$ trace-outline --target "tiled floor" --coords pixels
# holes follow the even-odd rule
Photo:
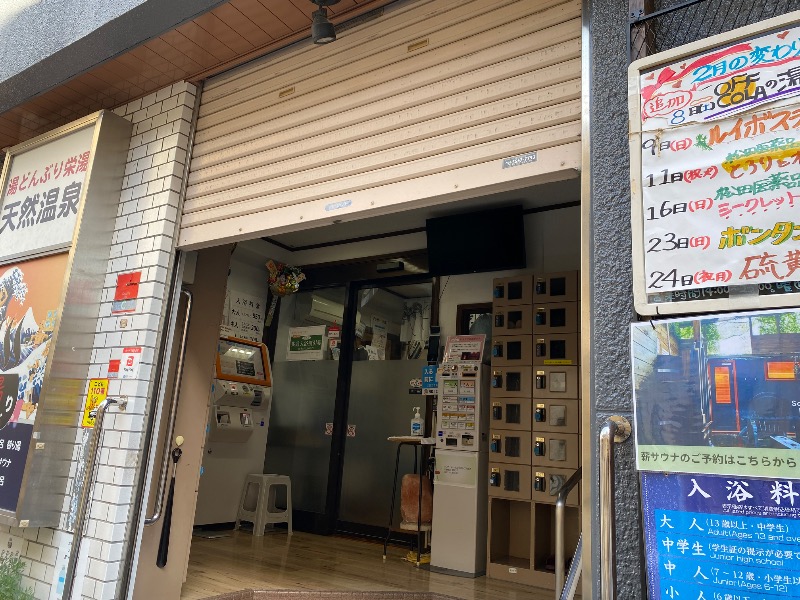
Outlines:
[[[370,542],[336,537],[325,537],[296,532],[291,538],[283,532],[273,532],[256,539],[250,533],[239,531],[230,537],[214,539],[193,538],[187,577],[181,596],[181,600],[198,600],[219,594],[245,589],[268,589],[367,591],[429,591],[452,596],[464,600],[552,600],[554,592],[511,584],[483,577],[474,579],[444,575],[417,568],[403,559],[407,550],[390,546],[388,560],[382,560],[382,545]]]

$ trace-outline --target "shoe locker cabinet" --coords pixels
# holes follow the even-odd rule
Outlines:
[[[490,442],[489,461],[489,519],[487,576],[554,590],[555,504],[559,489],[580,465],[579,272],[556,273],[537,273],[495,280],[493,291],[493,330],[491,344]],[[568,498],[565,523],[567,561],[573,555],[580,530],[579,489],[577,485]]]

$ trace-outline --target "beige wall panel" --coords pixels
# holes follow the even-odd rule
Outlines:
[[[308,155],[309,168],[303,169],[303,157],[264,167],[250,177],[253,183],[235,186],[235,177],[230,179],[225,189],[218,192],[187,198],[183,210],[188,213],[257,198],[262,201],[268,195],[304,186],[335,183],[334,179],[382,170],[381,179],[374,183],[391,182],[392,176],[404,178],[407,164],[415,160],[411,174],[421,175],[474,161],[479,162],[489,157],[481,154],[479,145],[501,140],[520,132],[543,130],[567,123],[578,124],[581,107],[580,99],[475,126],[467,126],[445,135],[430,135],[410,144],[393,145],[384,151],[358,156],[359,151],[355,146],[349,149],[351,158],[343,159],[349,154],[340,154],[334,149]],[[565,141],[574,141],[574,133],[563,129],[556,131],[543,132],[542,144],[556,145]],[[467,149],[476,149],[470,156],[463,156],[461,163],[453,161],[454,156],[439,158],[444,154]],[[432,158],[427,170],[419,163],[426,158]],[[393,167],[401,167],[396,175],[386,172]],[[561,133],[564,137],[552,137],[552,133]],[[327,157],[331,160],[345,159],[325,164]],[[284,169],[290,170],[285,174],[280,173]]]
[[[580,59],[574,59],[535,72],[424,104],[405,108],[398,112],[389,112],[399,107],[394,101],[384,116],[346,126],[341,125],[326,135],[318,135],[313,124],[304,124],[300,129],[308,131],[284,131],[269,137],[204,156],[196,156],[189,182],[188,196],[196,197],[256,181],[265,176],[298,171],[351,156],[362,155],[456,131],[469,122],[472,126],[581,98]],[[235,155],[231,160],[218,160],[229,152]],[[338,119],[332,114],[328,119],[333,122]],[[270,144],[266,149],[255,147]]]
[[[407,179],[383,186],[377,195],[372,187],[336,196],[324,196],[302,202],[289,203],[277,208],[257,207],[249,212],[229,214],[225,217],[187,226],[187,221],[191,215],[185,215],[181,224],[179,247],[186,250],[194,250],[218,244],[223,240],[232,242],[296,231],[309,227],[330,224],[335,220],[346,219],[352,220],[452,202],[485,194],[500,193],[530,186],[577,177],[580,169],[580,142],[576,142],[539,150],[537,161],[513,169],[502,169],[501,161],[493,159],[488,161],[426,176]],[[337,206],[335,214],[327,209],[332,206]]]
[[[379,18],[348,31],[323,52],[309,43],[300,43],[210,81],[203,92],[181,228],[182,246],[225,240],[265,230],[276,234],[278,210],[290,207],[316,210],[319,201],[328,213],[334,205],[337,217],[354,213],[358,194],[372,194],[368,207],[359,202],[361,212],[393,212],[392,204],[437,203],[432,193],[400,197],[391,187],[452,175],[448,197],[470,188],[497,191],[521,186],[535,170],[539,183],[574,176],[579,157],[581,78],[580,51],[580,0],[469,0],[456,4],[442,0],[420,0],[392,5]],[[537,161],[521,168],[502,168],[502,159],[536,151]],[[460,171],[480,166],[491,175],[479,185],[456,178]]]
[[[332,50],[320,53],[319,49],[287,65],[284,73],[265,68],[243,88],[216,101],[202,103],[199,116],[211,126],[223,123],[244,113],[274,109],[274,105],[286,103],[287,96],[281,98],[279,92],[294,86],[296,95],[316,93],[331,85],[331,77],[338,84],[347,83],[353,90],[364,89],[382,82],[386,75],[379,70],[391,64],[393,77],[401,77],[422,68],[443,63],[463,55],[465,41],[475,50],[496,46],[503,41],[542,30],[580,16],[580,2],[572,1],[526,16],[525,6],[535,6],[539,3],[522,1],[481,15],[481,11],[471,12],[458,5],[440,1],[438,5],[449,5],[453,10],[441,16],[426,20],[420,25],[409,22],[404,29],[394,34],[367,36],[367,28],[353,35],[365,42],[346,52]],[[409,53],[409,44],[419,39],[428,39],[428,45]],[[341,93],[341,86],[333,91]],[[550,0],[544,4],[557,4]],[[472,4],[488,4],[483,1]]]
[[[345,173],[331,173],[331,177],[339,177],[303,187],[294,187],[291,180],[280,182],[285,186],[268,195],[251,197],[242,201],[235,200],[236,194],[231,192],[232,199],[222,203],[218,197],[214,207],[202,211],[200,201],[187,199],[184,206],[184,216],[181,224],[182,228],[208,223],[212,223],[235,216],[251,214],[255,211],[269,209],[347,194],[409,179],[448,171],[453,167],[465,166],[503,158],[524,151],[539,150],[580,140],[580,122],[576,121],[565,125],[560,125],[474,146],[469,146],[449,153],[436,155],[408,163],[404,163],[344,178]]]

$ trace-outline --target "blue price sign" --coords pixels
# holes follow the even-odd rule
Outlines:
[[[437,366],[435,365],[423,367],[422,380],[422,391],[423,395],[437,395],[438,391],[437,372]]]
[[[649,593],[649,600],[771,600],[779,597],[800,599],[800,480],[757,479],[678,474],[642,473],[642,492]]]

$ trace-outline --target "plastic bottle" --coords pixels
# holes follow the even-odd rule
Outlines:
[[[415,412],[414,416],[411,420],[411,436],[423,436],[424,432],[424,420],[421,416],[420,411],[420,407],[414,407]]]
[[[63,594],[64,589],[65,585],[66,571],[65,566],[62,565],[62,567],[59,573],[57,584],[56,592],[58,595]]]

